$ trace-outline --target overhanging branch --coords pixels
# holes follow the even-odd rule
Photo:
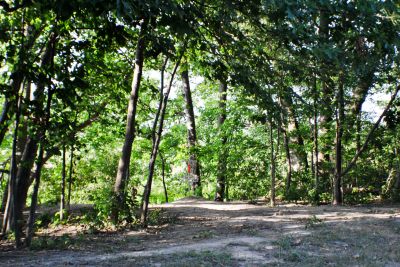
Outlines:
[[[374,133],[379,126],[381,121],[386,114],[390,108],[396,97],[400,89],[400,86],[397,86],[395,91],[391,97],[391,98],[384,110],[368,134],[364,143],[360,149],[357,152],[345,169],[342,173],[341,176],[343,176],[347,174],[352,168],[356,163],[356,162],[360,156],[366,149]]]

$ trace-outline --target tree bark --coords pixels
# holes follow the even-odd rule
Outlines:
[[[335,157],[335,171],[334,184],[333,201],[333,205],[342,205],[343,201],[342,180],[342,137],[343,133],[344,111],[344,103],[343,74],[341,74],[340,77],[338,92],[337,97],[337,107],[336,124],[336,128]]]
[[[44,149],[44,145],[46,137],[47,128],[49,123],[50,117],[51,102],[53,94],[53,90],[49,89],[47,100],[44,123],[41,127],[40,131],[39,144],[39,151],[38,158],[36,164],[36,168],[34,176],[34,181],[35,181],[32,195],[31,199],[31,203],[28,221],[26,235],[26,244],[29,248],[34,234],[34,227],[36,216],[35,216],[37,204],[39,188],[40,184],[41,172],[43,165]]]
[[[162,134],[164,121],[168,100],[175,74],[180,63],[180,58],[179,58],[173,70],[168,87],[164,95],[162,103],[159,107],[160,113],[159,123],[154,143],[152,148],[151,155],[149,163],[149,171],[148,175],[147,182],[144,189],[143,198],[141,208],[141,222],[144,227],[148,226],[147,225],[147,218],[149,199],[150,198],[152,182],[154,173],[154,169]]]
[[[16,106],[16,100],[10,100],[7,96],[6,98],[3,107],[2,113],[0,119],[0,146],[4,138],[6,133],[7,133],[12,116],[12,112],[16,113],[15,109],[12,108]],[[12,90],[11,93],[15,99],[18,99],[18,92],[19,92],[24,79],[24,75],[22,74],[20,70],[15,71],[11,76],[12,78],[12,82],[11,86]]]
[[[10,230],[14,230],[16,243],[16,247],[19,248],[21,245],[21,234],[18,230],[18,221],[15,215],[16,213],[16,204],[18,201],[18,194],[16,194],[17,188],[17,152],[17,143],[19,131],[21,100],[18,96],[15,102],[15,106],[16,114],[14,131],[13,135],[12,150],[11,159],[10,176],[8,185],[8,197],[3,218],[3,226],[2,233],[4,234]]]
[[[23,217],[23,209],[25,206],[29,187],[31,183],[30,176],[31,176],[31,172],[37,152],[38,146],[38,142],[40,138],[40,130],[36,129],[32,134],[28,136],[27,140],[17,173],[15,183],[16,181],[16,189],[13,193],[14,197],[13,207],[14,207],[13,219],[16,223],[15,235],[20,237],[22,233]],[[48,77],[42,77],[42,79],[38,81],[37,87],[34,93],[35,104],[32,119],[40,128],[40,124],[43,120],[44,94],[46,84],[50,84]],[[57,37],[56,33],[52,33],[49,41],[43,54],[40,65],[42,69],[50,64],[53,64],[53,60],[55,55]],[[19,242],[16,240],[17,246]]]
[[[300,128],[298,118],[294,105],[290,91],[289,91],[282,94],[282,97],[280,97],[280,103],[284,111],[285,115],[282,121],[284,124],[286,135],[288,138],[288,146],[290,154],[292,169],[295,172],[308,169],[308,165],[307,154],[304,149],[304,140],[300,132]],[[295,144],[296,146],[295,148],[291,148],[290,144]]]
[[[272,119],[271,118],[269,124],[270,144],[270,156],[271,166],[270,170],[271,172],[271,182],[270,199],[270,203],[271,207],[274,207],[275,205],[275,199],[276,173],[275,159],[274,146]]]
[[[26,51],[30,51],[33,46],[43,30],[44,26],[36,30],[36,29],[29,33],[27,32],[27,28],[24,24],[26,38],[22,39],[21,47],[19,52],[19,56],[17,68],[11,75],[12,80],[11,87],[11,93],[12,98],[7,96],[3,105],[2,113],[0,117],[0,146],[11,123],[10,121],[13,116],[17,112],[12,108],[16,105],[15,102],[18,97],[18,93],[23,82],[25,77],[25,72],[22,70],[24,65],[26,65]]]
[[[166,185],[165,180],[165,160],[162,154],[160,152],[160,156],[162,167],[162,180],[164,192],[165,198],[166,203],[170,202],[168,200],[168,194]]]
[[[139,37],[136,50],[135,62],[135,66],[132,83],[132,88],[128,105],[127,120],[125,135],[125,139],[122,150],[121,157],[119,161],[118,169],[116,179],[115,178],[114,190],[116,201],[112,214],[112,219],[117,224],[118,220],[119,207],[124,203],[124,196],[125,182],[130,164],[132,146],[135,136],[136,115],[139,92],[143,68],[145,45],[145,35],[147,28],[147,22],[142,20]]]
[[[189,154],[190,154],[188,163],[189,165],[189,175],[193,177],[192,186],[192,190],[194,194],[201,196],[201,188],[200,169],[197,157],[196,148],[196,144],[197,140],[196,131],[194,111],[190,86],[188,71],[187,68],[181,72],[181,76],[183,83],[182,89],[185,102],[185,111],[187,126],[188,138]]]
[[[286,194],[288,195],[290,189],[292,178],[292,163],[290,150],[289,145],[289,139],[286,131],[284,131],[283,136],[284,140],[284,144],[286,157],[287,165],[288,167],[286,177]]]
[[[36,217],[35,215],[37,204],[39,187],[40,185],[41,171],[43,164],[42,165],[44,150],[42,142],[40,145],[38,158],[37,161],[35,175],[35,180],[33,192],[32,194],[30,210],[26,234],[26,244],[29,248],[30,247],[32,238],[33,238],[34,232],[34,225]]]
[[[227,138],[225,133],[223,129],[223,126],[227,116],[226,101],[227,103],[227,86],[226,82],[220,81],[219,92],[219,103],[220,115],[218,121],[218,126],[221,138],[221,148],[219,152],[218,160],[217,173],[217,183],[216,190],[215,201],[224,201],[225,195],[226,172],[227,170],[226,166],[227,156],[226,146]]]
[[[333,161],[331,153],[334,143],[334,139],[329,137],[331,132],[331,126],[333,110],[332,106],[333,92],[333,83],[329,75],[329,64],[324,59],[321,63],[321,67],[320,74],[321,72],[322,95],[320,104],[321,108],[319,126],[320,136],[326,140],[321,146],[320,152],[317,159],[320,170],[320,189],[330,187],[330,183],[332,179],[332,165]],[[329,29],[330,17],[327,10],[321,10],[320,13],[319,36],[321,45],[329,44]]]
[[[60,220],[61,222],[64,218],[65,202],[65,193],[66,175],[66,146],[67,145],[63,144],[62,159],[62,170],[61,189],[60,208]]]
[[[8,129],[8,123],[7,123],[9,120],[9,114],[8,114],[12,104],[11,100],[10,102],[7,96],[5,99],[5,103],[4,101],[2,111],[0,118],[0,145],[1,145],[6,133]]]
[[[29,115],[25,115],[27,116],[21,116],[20,121],[20,126],[17,143],[17,156],[16,154],[17,159],[16,161],[18,166],[21,160],[25,144],[26,144],[28,135],[28,125]],[[21,99],[22,103],[21,107],[20,114],[27,114],[28,112],[28,103],[30,102],[31,90],[31,82],[27,81],[26,84],[25,95],[23,99]]]
[[[314,162],[314,171],[313,173],[315,185],[314,191],[315,190],[314,200],[317,205],[319,202],[320,187],[319,176],[319,162],[318,158],[319,154],[318,133],[318,118],[317,99],[318,99],[316,79],[314,78],[314,89],[313,96],[314,94],[313,105],[313,118],[314,122],[313,131],[313,148],[314,158],[313,156]]]
[[[71,145],[70,158],[69,170],[68,185],[68,191],[67,208],[69,212],[70,210],[70,202],[71,198],[72,182],[73,165],[74,151],[74,147],[75,146]]]
[[[10,176],[8,172],[8,178],[6,182],[5,189],[2,196],[2,201],[0,211],[2,213],[6,212],[5,211],[5,209],[8,197],[9,180],[11,178],[9,178]]]
[[[284,147],[286,158],[287,168],[286,179],[285,190],[286,196],[288,196],[292,180],[292,169],[293,171],[292,162],[292,154],[290,150],[289,143],[289,138],[288,133],[289,129],[288,122],[289,112],[289,108],[286,102],[282,99],[285,97],[281,95],[279,98],[280,107],[280,119],[279,132],[283,131],[283,135]],[[279,139],[279,133],[278,134],[278,141]]]

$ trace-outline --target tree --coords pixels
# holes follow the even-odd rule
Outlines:
[[[166,109],[170,92],[172,87],[173,81],[181,60],[181,55],[177,60],[173,69],[168,87],[163,95],[163,99],[158,108],[160,116],[159,119],[158,126],[156,130],[155,141],[153,142],[149,164],[149,169],[147,181],[145,186],[141,208],[141,221],[142,225],[147,225],[147,217],[149,201],[154,172],[155,164],[161,139],[163,128]]]
[[[141,21],[141,27],[135,55],[135,66],[132,83],[132,88],[128,106],[128,111],[125,134],[125,139],[120,160],[118,166],[118,172],[115,180],[114,191],[116,199],[116,202],[113,213],[113,219],[116,223],[118,220],[118,212],[120,205],[124,203],[124,189],[127,178],[132,149],[132,145],[135,135],[135,122],[140,85],[142,76],[145,45],[145,34],[148,22],[145,19]]]
[[[193,178],[192,185],[192,189],[194,193],[201,196],[201,190],[200,169],[200,165],[197,159],[196,150],[196,140],[197,142],[196,129],[195,118],[193,104],[189,78],[188,66],[186,64],[181,72],[181,77],[183,84],[182,89],[185,102],[185,112],[187,129],[188,135],[187,139],[188,139],[189,156],[188,165],[188,172]]]
[[[219,87],[219,102],[220,114],[218,120],[218,125],[220,133],[221,150],[218,157],[217,182],[215,201],[224,201],[225,194],[226,172],[226,161],[227,153],[225,145],[227,141],[227,138],[223,128],[227,115],[226,105],[227,99],[227,86],[226,82],[221,81]]]

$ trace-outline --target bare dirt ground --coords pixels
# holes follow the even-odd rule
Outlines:
[[[55,248],[60,241],[66,243],[60,249],[46,250],[0,251],[0,266],[189,266],[400,266],[400,205],[392,205],[346,206],[342,207],[322,206],[317,207],[294,205],[283,205],[272,208],[262,205],[251,205],[244,202],[217,203],[200,199],[188,198],[176,202],[152,207],[153,214],[157,214],[159,225],[150,227],[146,230],[134,230],[113,232],[76,234],[76,225],[74,231],[75,235],[66,239],[56,239]],[[68,227],[45,233],[51,237],[68,231]]]

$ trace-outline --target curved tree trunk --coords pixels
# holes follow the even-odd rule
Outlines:
[[[39,129],[44,125],[39,125],[43,120],[44,109],[45,89],[47,85],[50,85],[50,81],[47,79],[39,80],[34,95],[35,103],[32,120],[38,124],[38,129],[28,136],[18,169],[15,181],[14,200],[13,205],[14,211],[12,220],[16,222],[15,234],[20,237],[22,235],[23,217],[23,209],[25,206],[29,187],[31,183],[31,173],[37,153],[41,130]],[[50,64],[52,64],[55,54],[57,38],[57,34],[52,33],[44,52],[40,64],[41,68]],[[19,245],[16,237],[17,246]]]
[[[147,24],[144,20],[141,25],[140,34],[136,50],[134,74],[133,73],[132,87],[128,107],[126,128],[125,133],[125,139],[122,150],[121,157],[119,161],[117,175],[115,180],[114,189],[116,200],[111,217],[116,224],[118,221],[119,206],[123,205],[125,184],[130,163],[133,142],[135,137],[136,113],[143,68],[145,45],[145,33],[147,28]]]
[[[16,114],[14,131],[13,136],[12,149],[10,171],[10,176],[8,186],[8,196],[4,214],[3,219],[3,226],[2,233],[4,234],[10,230],[14,230],[16,243],[17,248],[21,246],[20,241],[21,236],[18,230],[18,221],[15,216],[16,212],[16,205],[14,204],[18,202],[18,194],[16,194],[17,186],[17,150],[17,142],[19,130],[20,118],[20,99],[19,97],[14,101]]]
[[[40,145],[38,158],[36,166],[35,177],[34,189],[33,190],[31,201],[30,211],[28,220],[26,236],[26,244],[29,248],[30,247],[32,238],[34,234],[34,227],[35,219],[36,219],[35,215],[37,204],[39,187],[40,185],[41,171],[43,164],[42,165],[44,150],[42,142]]]
[[[164,94],[163,100],[160,106],[159,105],[160,115],[159,122],[157,132],[155,136],[155,141],[152,148],[151,155],[149,163],[149,171],[146,185],[144,189],[143,198],[141,208],[141,222],[143,226],[147,226],[147,219],[148,207],[151,190],[155,164],[158,152],[159,145],[161,141],[161,137],[163,129],[164,121],[168,100],[175,74],[180,63],[180,58],[175,65],[174,69],[171,75],[169,86]]]
[[[50,115],[51,103],[53,94],[53,90],[49,89],[47,100],[44,124],[40,130],[39,143],[39,152],[36,164],[36,169],[34,175],[34,181],[35,181],[32,195],[31,199],[31,203],[26,233],[26,244],[29,248],[34,234],[34,227],[36,216],[35,216],[37,204],[39,188],[40,184],[41,172],[43,166],[44,148],[45,138],[48,125],[50,119]]]

